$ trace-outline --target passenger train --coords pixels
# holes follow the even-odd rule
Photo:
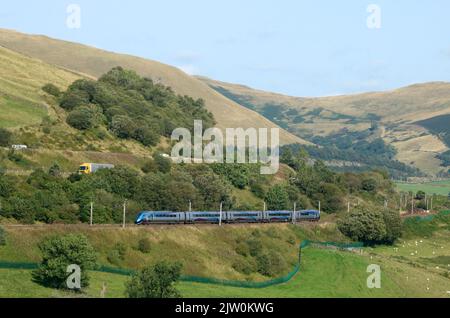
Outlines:
[[[291,211],[225,211],[221,213],[217,211],[189,212],[148,211],[141,212],[137,217],[135,222],[137,225],[160,224],[191,224],[202,223],[217,224],[222,222],[225,223],[263,223],[282,222],[305,221],[310,221],[312,222],[320,220],[320,211],[314,210],[302,210],[297,212]]]

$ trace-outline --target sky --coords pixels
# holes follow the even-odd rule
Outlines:
[[[342,0],[243,0],[126,0],[42,0],[38,1],[20,0],[3,0],[0,9],[0,28],[14,29],[25,33],[42,34],[52,37],[86,44],[108,50],[140,56],[176,66],[190,74],[201,75],[223,81],[244,84],[255,88],[297,96],[324,96],[393,89],[416,83],[435,81],[450,81],[450,0]],[[72,11],[74,3],[80,11]]]

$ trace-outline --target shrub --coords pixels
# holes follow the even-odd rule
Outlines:
[[[387,234],[386,225],[384,220],[383,213],[372,208],[360,207],[338,222],[338,229],[345,235],[356,241],[361,241],[367,244],[373,244],[385,240]]]
[[[247,241],[247,243],[250,255],[254,257],[260,255],[263,249],[262,243],[256,238],[252,238]]]
[[[255,272],[255,266],[251,264],[248,260],[244,259],[240,259],[236,261],[235,261],[232,266],[236,271],[242,273],[246,275],[250,275],[251,273]]]
[[[2,246],[6,245],[6,232],[2,226],[0,226],[0,246]]]
[[[283,257],[279,253],[274,251],[269,251],[271,252],[264,253],[260,255],[256,258],[258,266],[258,272],[265,276],[273,277],[279,275],[287,266],[285,261]]]
[[[280,185],[276,185],[273,187],[267,192],[265,200],[266,200],[268,209],[271,210],[282,210],[287,209],[288,205],[288,194],[284,187]]]
[[[62,94],[61,93],[60,89],[53,84],[49,83],[42,87],[42,90],[47,93],[56,97],[58,97]]]
[[[39,244],[39,248],[42,254],[42,261],[38,269],[33,272],[33,276],[34,280],[47,287],[62,289],[67,289],[66,280],[68,276],[67,269],[69,265],[75,264],[79,266],[81,270],[81,287],[85,289],[89,284],[88,270],[93,269],[96,264],[96,256],[93,248],[86,237],[82,235],[69,234],[69,235],[51,237],[46,239]]]
[[[142,269],[132,276],[131,280],[126,283],[126,295],[130,298],[177,298],[181,297],[174,285],[180,278],[182,265],[178,263],[172,264],[165,262],[158,262],[155,266]]]
[[[10,145],[12,137],[12,133],[9,131],[3,128],[0,128],[0,146],[3,147],[7,147]]]
[[[142,238],[144,239],[140,239],[138,243],[138,250],[143,253],[149,253],[151,250],[151,243],[149,239],[147,238]]]
[[[82,106],[70,112],[66,120],[67,123],[71,126],[79,130],[86,130],[93,127],[94,125],[94,114],[92,110],[88,107],[86,107]]]

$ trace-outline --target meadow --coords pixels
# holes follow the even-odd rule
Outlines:
[[[415,193],[419,191],[423,191],[430,195],[434,194],[447,196],[450,192],[450,180],[443,180],[445,181],[440,181],[425,183],[396,183],[397,187],[401,191],[407,192],[411,191]]]

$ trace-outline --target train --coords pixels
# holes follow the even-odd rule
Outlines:
[[[139,214],[135,221],[135,225],[166,224],[196,224],[205,223],[209,224],[230,223],[259,223],[290,222],[303,221],[318,222],[320,219],[320,211],[314,210],[288,211],[225,211],[221,212],[217,211],[178,212],[162,211],[144,211]]]

